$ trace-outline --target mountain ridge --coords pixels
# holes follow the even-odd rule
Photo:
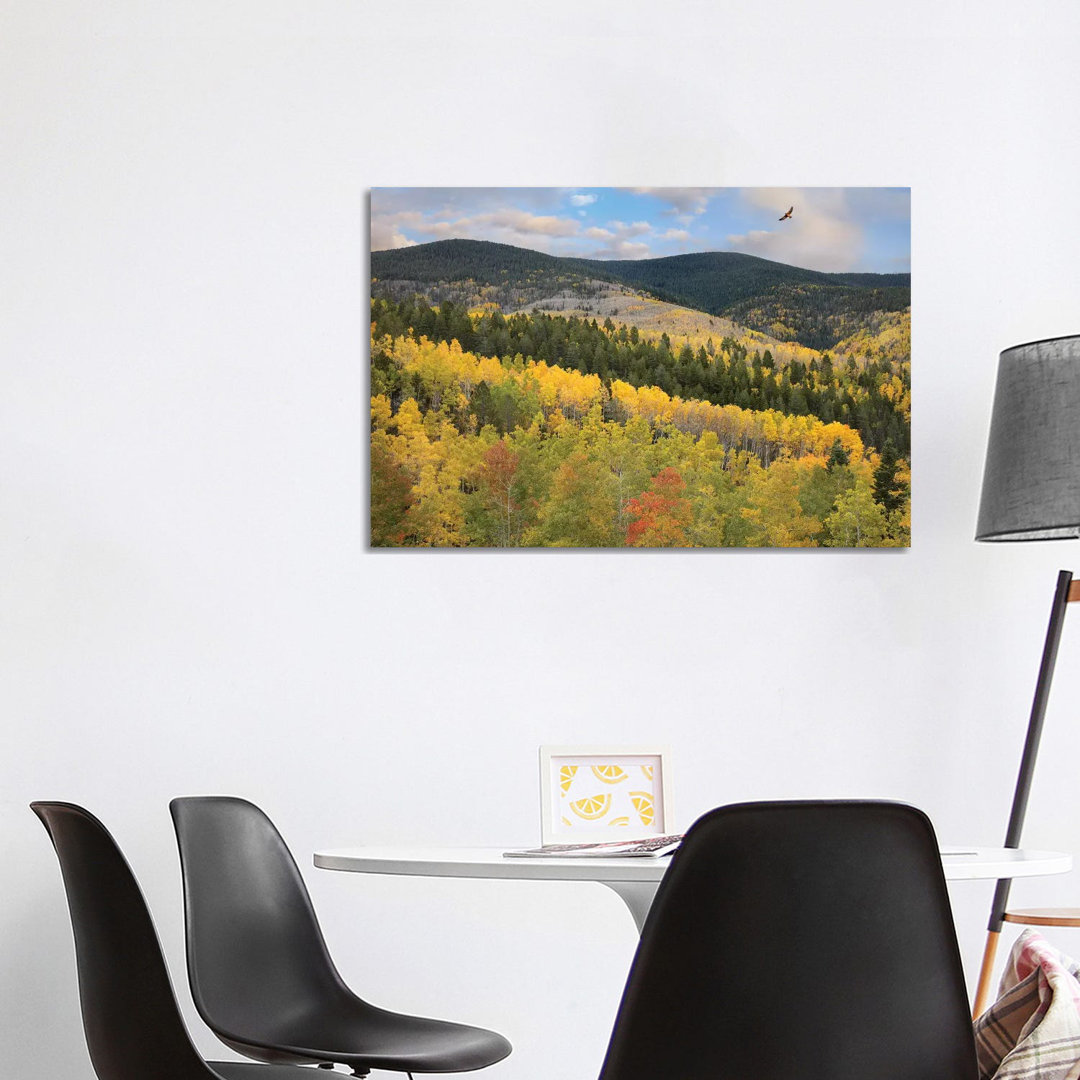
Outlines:
[[[433,301],[446,299],[477,304],[494,304],[505,312],[523,308],[569,288],[587,295],[597,281],[610,282],[648,294],[657,299],[742,323],[752,329],[817,349],[826,349],[859,329],[860,322],[877,313],[905,311],[910,305],[910,274],[832,273],[807,269],[739,252],[699,252],[639,260],[601,260],[559,256],[490,241],[454,239],[371,252],[372,294],[400,298],[420,292]]]
[[[553,255],[533,249],[483,240],[453,238],[400,248],[380,249],[371,252],[372,275],[402,277],[420,281],[459,280],[464,270],[469,276],[493,285],[508,265],[527,265],[540,269],[572,269],[601,279],[625,282],[682,267],[698,270],[741,268],[776,273],[777,267],[787,278],[826,285],[840,285],[857,288],[910,286],[910,273],[826,272],[797,266],[741,252],[721,251],[695,252],[637,260],[605,260]]]

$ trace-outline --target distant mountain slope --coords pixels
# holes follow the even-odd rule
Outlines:
[[[808,363],[814,353],[799,344],[778,339],[722,316],[714,316],[700,310],[669,303],[623,285],[588,279],[580,285],[576,283],[547,297],[504,314],[547,313],[602,322],[609,318],[616,326],[636,327],[644,338],[659,341],[665,333],[674,348],[689,343],[695,350],[711,341],[715,344],[726,338],[746,347],[751,352],[769,350],[778,365],[783,366],[793,359]],[[872,350],[867,346],[858,355],[870,354]],[[868,338],[858,344],[868,345]]]
[[[470,279],[478,283],[499,284],[512,277],[552,278],[585,276],[635,285],[653,292],[666,291],[684,296],[694,295],[713,306],[722,307],[742,299],[757,296],[780,284],[811,284],[865,288],[910,287],[910,274],[828,273],[797,267],[737,252],[706,252],[640,260],[599,260],[559,257],[528,249],[486,241],[454,239],[371,253],[371,274],[380,279],[405,279],[428,282]]]
[[[874,312],[904,311],[910,304],[910,274],[823,273],[734,252],[704,252],[653,259],[608,261],[558,257],[531,250],[484,241],[457,239],[371,253],[373,294],[399,298],[420,291],[434,302],[449,298],[458,302],[495,303],[504,311],[517,309],[567,290],[587,296],[599,281],[615,282],[644,291],[661,300],[733,320],[775,337],[823,350],[858,332],[864,320]]]
[[[835,348],[837,354],[852,354],[895,362],[911,361],[911,317],[909,311],[898,312],[876,312],[862,324],[858,331],[838,342]]]
[[[909,287],[861,288],[811,283],[794,284],[784,283],[773,287],[765,293],[730,305],[724,310],[727,316],[742,324],[783,341],[794,342],[818,350],[833,348],[845,339],[851,338],[884,315],[906,313],[910,303]]]
[[[714,316],[702,311],[660,300],[644,291],[630,288],[619,283],[587,279],[581,284],[568,287],[507,314],[543,312],[603,321],[609,318],[617,325],[635,326],[641,331],[657,337],[666,332],[673,339],[695,339],[731,337],[736,338],[745,332],[745,328],[722,316]],[[779,343],[765,335],[755,335],[767,348]]]
[[[722,314],[737,302],[766,294],[779,286],[810,285],[857,289],[910,286],[910,275],[833,274],[810,270],[735,252],[704,252],[653,259],[603,262],[589,261],[589,265],[602,267],[618,280],[647,289],[662,299],[691,306],[715,314]]]
[[[427,282],[470,279],[483,283],[497,284],[509,275],[526,277],[532,274],[557,274],[566,272],[569,263],[578,261],[548,255],[534,250],[486,241],[462,239],[452,239],[399,248],[371,252],[371,273],[381,279],[408,279]]]
[[[596,295],[598,277],[605,283],[618,281],[611,275],[594,273],[579,260],[562,259],[527,249],[484,241],[449,240],[371,253],[372,296],[400,300],[420,293],[434,305],[447,301],[474,307],[491,303],[506,313],[547,299],[559,293],[572,292],[584,297]]]

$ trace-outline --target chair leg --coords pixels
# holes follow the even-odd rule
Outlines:
[[[991,980],[997,948],[1000,936],[1000,931],[988,931],[973,1009],[973,1019],[978,1019],[987,1008]]]

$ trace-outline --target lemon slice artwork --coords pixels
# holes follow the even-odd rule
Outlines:
[[[634,791],[629,793],[632,803],[640,818],[642,824],[647,826],[653,824],[654,820],[654,802],[653,797],[650,793],[642,791]]]
[[[628,816],[623,815],[614,818],[609,822],[609,826],[629,826],[630,820]]]
[[[579,766],[573,765],[561,765],[559,775],[559,782],[562,793],[565,794],[569,790]]]
[[[605,816],[610,809],[612,797],[610,793],[582,798],[570,803],[569,807],[574,814],[583,820],[595,821]]]
[[[616,784],[628,778],[627,772],[621,766],[609,764],[607,765],[595,765],[591,767],[591,771],[597,779],[606,784]]]

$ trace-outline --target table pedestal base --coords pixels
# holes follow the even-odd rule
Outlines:
[[[619,895],[626,905],[634,920],[637,930],[640,935],[650,908],[658,887],[659,882],[632,882],[604,881],[603,884]]]

